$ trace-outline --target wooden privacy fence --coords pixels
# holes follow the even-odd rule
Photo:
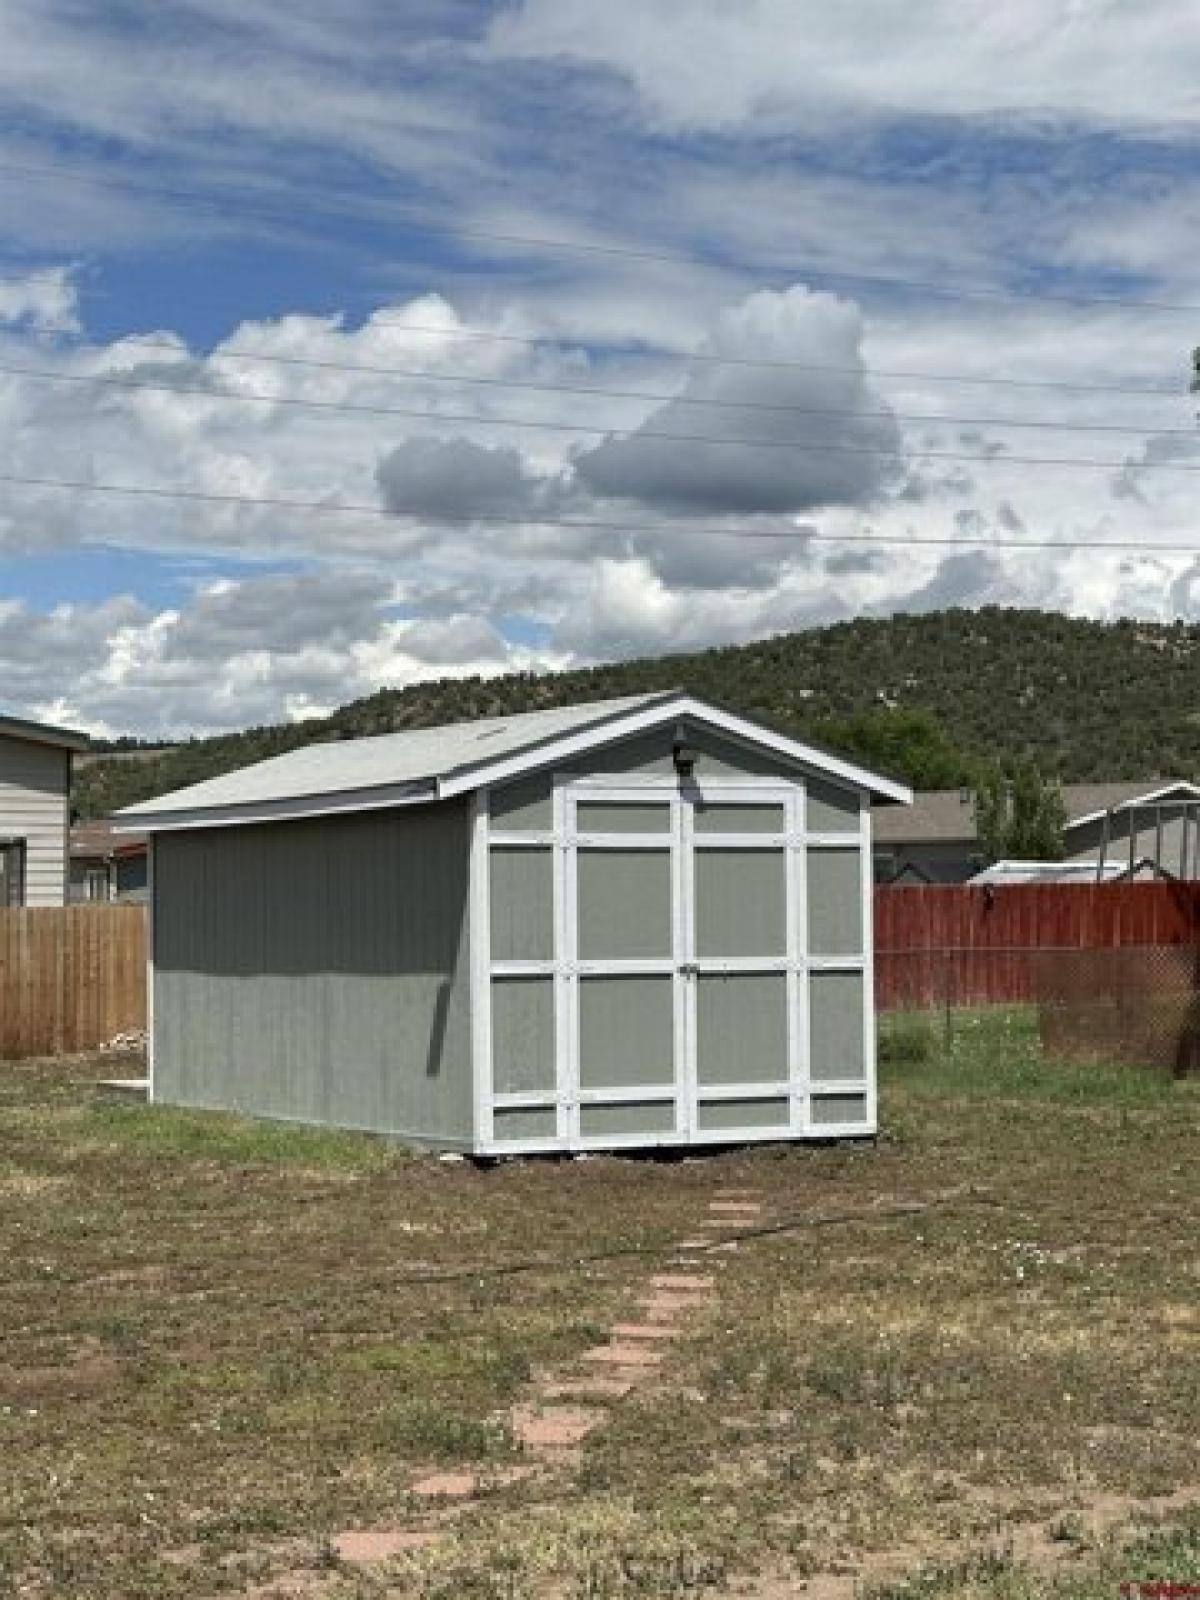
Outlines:
[[[1036,999],[1043,981],[1048,953],[1054,952],[1059,969],[1074,955],[1090,951],[1171,946],[1200,947],[1200,882],[1156,882],[1148,883],[880,888],[875,894],[876,994],[881,1008],[1008,1003]]]
[[[124,1032],[143,1029],[146,1024],[146,910],[138,905],[101,905],[58,908],[0,910],[0,1058],[11,1059],[88,1050]]]

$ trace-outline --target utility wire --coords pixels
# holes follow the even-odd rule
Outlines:
[[[1027,390],[1090,393],[1164,399],[1187,398],[1187,387],[1144,387],[1046,379],[1019,379],[1003,376],[924,372],[915,370],[718,355],[710,352],[676,352],[663,347],[608,345],[601,347],[635,359],[671,360],[678,364],[772,370],[790,370],[917,382],[946,383]],[[372,326],[393,327],[402,332],[453,339],[514,344],[534,348],[596,346],[583,335],[513,335],[460,324],[453,328],[371,315]],[[407,369],[214,347],[203,359],[236,359],[367,374],[408,376]],[[162,350],[195,360],[176,340],[132,334],[116,336],[112,344],[123,347],[131,344]],[[687,403],[744,407],[753,403],[694,399]],[[652,399],[661,397],[647,391],[628,391],[639,398]]]
[[[961,285],[815,265],[780,262],[762,270],[889,289],[902,289],[941,298],[1051,303],[1114,309],[1133,309],[1176,314],[1200,314],[1200,304],[1169,302],[1128,297],[1048,292],[980,285]],[[713,263],[692,252],[644,249],[632,246],[521,234],[475,227],[449,218],[436,218],[401,204],[375,208],[382,220],[407,221],[434,232],[513,247],[682,265],[708,266]],[[56,164],[0,161],[0,172],[20,178],[62,178],[85,185],[122,188],[212,210],[239,212],[238,197],[216,198],[154,182],[134,181],[124,174],[84,173]],[[342,205],[342,213],[362,216],[365,208]],[[306,209],[313,209],[313,194],[306,189],[302,200]],[[289,208],[279,219],[295,223],[296,211]],[[721,251],[713,251],[714,259],[721,259]]]
[[[1196,428],[1065,422],[1050,420],[967,416],[748,402],[728,402],[646,393],[451,374],[393,369],[396,376],[423,381],[488,386],[601,398],[647,400],[661,403],[723,407],[820,418],[1049,431],[1200,439]],[[0,362],[0,372],[44,382],[110,387],[170,395],[192,395],[206,398],[332,412],[438,418],[441,413],[369,402],[323,400],[155,381],[112,372],[78,373]],[[507,425],[601,434],[617,431],[612,425],[603,426],[482,416],[476,419],[487,425]],[[704,436],[711,443],[782,446],[792,442]],[[695,436],[657,433],[639,428],[630,437],[682,438],[695,443]],[[460,414],[450,420],[465,420]]]
[[[1007,1211],[1014,1208],[987,1192],[971,1187],[935,1195],[925,1200],[825,1213],[794,1213],[769,1221],[722,1230],[721,1235],[699,1247],[703,1253],[731,1244],[746,1243],[816,1229],[903,1220],[943,1208],[974,1207]],[[626,1245],[576,1253],[568,1257],[535,1257],[407,1274],[392,1280],[395,1287],[410,1287],[447,1283],[483,1281],[533,1273],[564,1271],[631,1257],[659,1259],[678,1253],[677,1241],[664,1244]]]
[[[565,532],[608,532],[651,537],[676,534],[733,539],[777,539],[800,544],[823,543],[897,547],[906,549],[916,546],[1045,550],[1137,551],[1142,554],[1200,555],[1200,543],[1148,543],[1144,540],[1111,540],[1087,538],[1027,539],[987,536],[969,537],[812,532],[802,527],[773,528],[652,525],[592,519],[582,520],[531,515],[525,516],[489,513],[476,516],[429,516],[420,509],[391,508],[376,504],[297,500],[283,497],[241,495],[209,491],[60,479],[1,473],[0,483],[78,493],[138,497],[230,506],[260,507],[326,515],[355,515],[387,520],[418,518],[435,525],[469,527],[490,524],[546,527]]]

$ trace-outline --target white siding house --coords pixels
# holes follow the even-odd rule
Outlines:
[[[0,716],[0,906],[63,906],[67,897],[67,847],[72,753],[87,748],[87,736],[67,730]]]

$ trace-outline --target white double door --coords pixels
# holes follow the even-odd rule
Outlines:
[[[632,1139],[644,1135],[717,1140],[746,1130],[795,1132],[802,1116],[804,1002],[799,792],[784,786],[720,784],[658,789],[571,784],[564,796],[566,849],[560,941],[560,1058],[572,1140]]]

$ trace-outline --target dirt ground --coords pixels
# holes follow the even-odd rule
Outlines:
[[[896,1060],[884,1069],[884,1134],[877,1143],[738,1151],[685,1160],[514,1161],[488,1170],[412,1155],[383,1142],[118,1101],[97,1079],[136,1073],[136,1062],[0,1063],[0,1596],[133,1600],[227,1595],[349,1597],[740,1595],[772,1598],[1116,1596],[1120,1584],[1161,1579],[1200,1585],[1200,1262],[1196,1233],[1199,1088],[1138,1071],[1044,1062],[1021,1019],[997,1017],[958,1031],[950,1056]]]

